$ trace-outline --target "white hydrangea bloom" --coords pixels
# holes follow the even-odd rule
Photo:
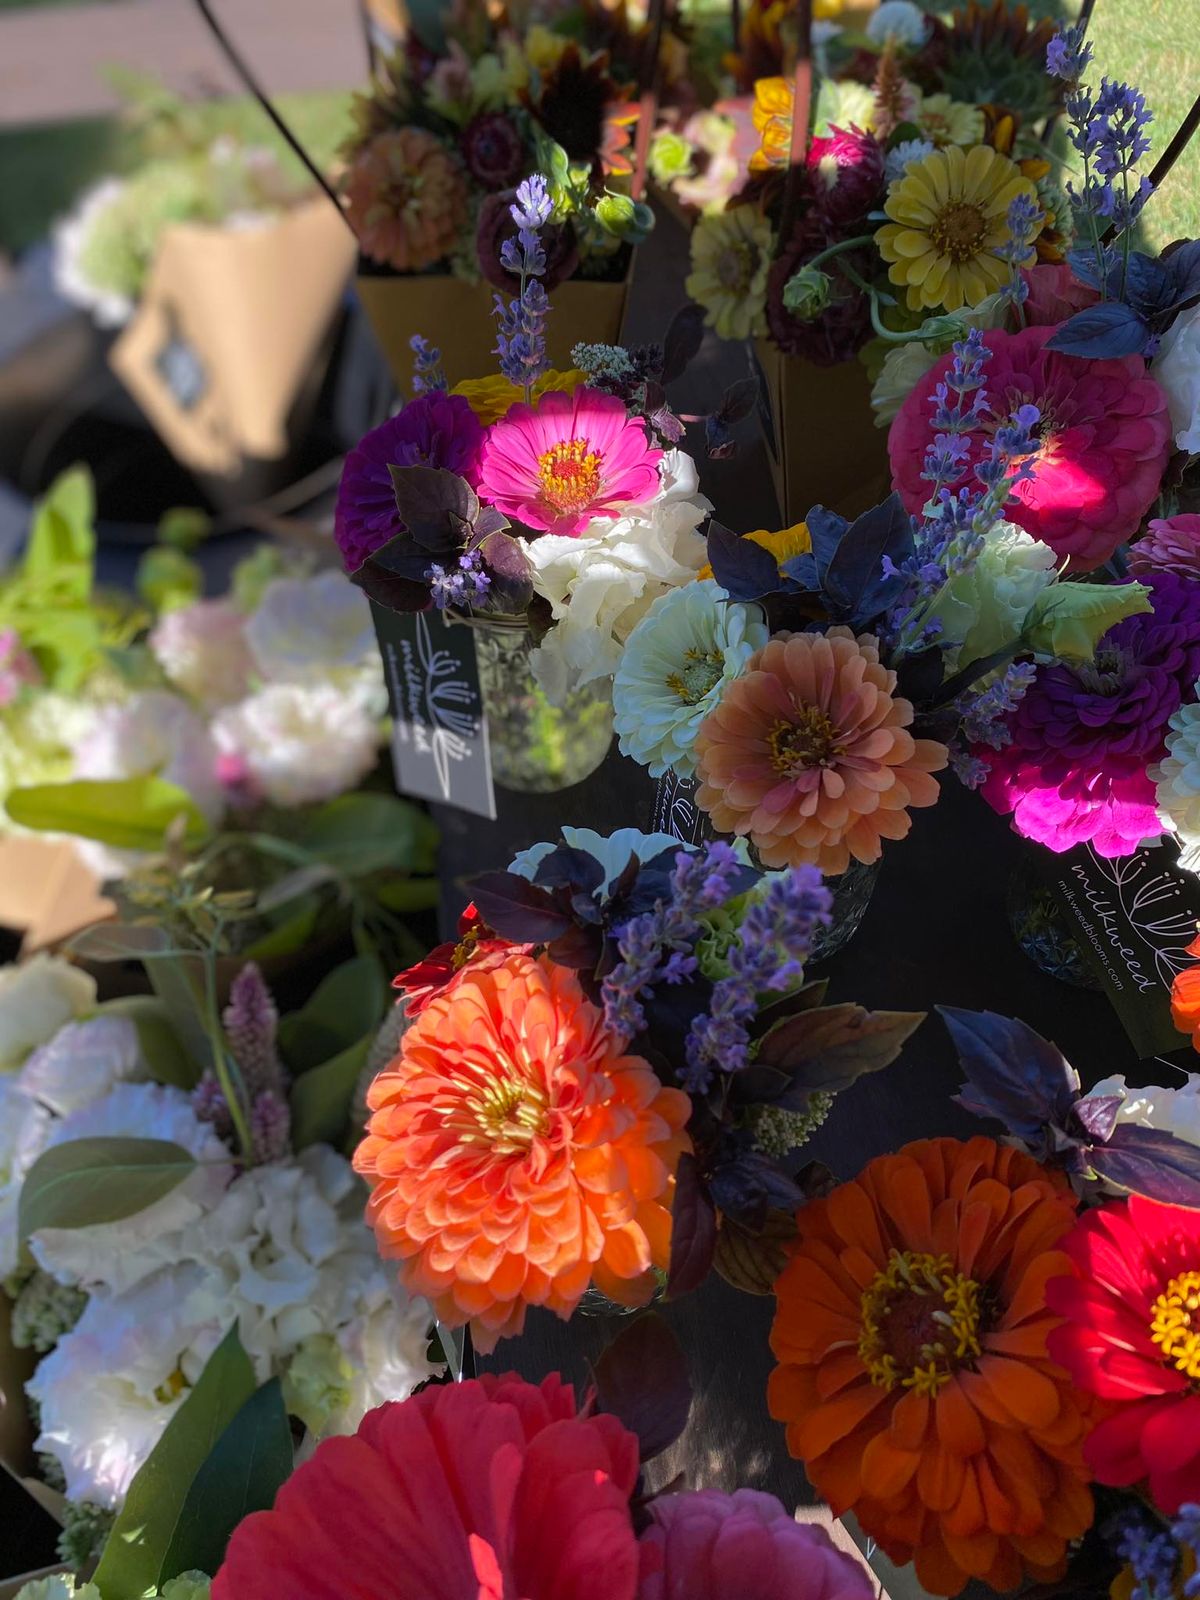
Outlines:
[[[536,678],[552,702],[561,705],[573,690],[616,671],[624,642],[656,597],[693,579],[706,560],[706,545],[698,530],[713,507],[699,491],[696,465],[686,453],[674,449],[663,456],[661,488],[656,499],[613,521],[596,520],[578,537],[546,535],[527,546],[535,591],[549,602],[555,624],[531,659]]]
[[[866,30],[869,40],[881,46],[890,41],[903,47],[918,49],[924,44],[931,27],[930,18],[911,0],[884,0],[871,14],[867,22]]]
[[[118,1082],[144,1080],[150,1075],[141,1051],[137,1027],[127,1016],[103,1015],[67,1025],[29,1057],[20,1072],[18,1082],[23,1093],[44,1106],[56,1116],[63,1117],[90,1104],[107,1094]]]
[[[620,829],[609,835],[602,835],[592,830],[567,825],[562,828],[562,840],[570,847],[584,851],[600,863],[605,875],[600,888],[601,893],[607,892],[625,869],[632,854],[641,862],[648,862],[667,850],[679,850],[686,847],[676,837],[663,833],[644,834],[635,828]],[[558,846],[549,842],[540,842],[517,854],[506,869],[532,881],[540,864]]]
[[[218,822],[223,808],[223,794],[217,771],[217,749],[202,718],[182,697],[164,690],[148,690],[137,693],[121,704],[104,705],[94,712],[87,732],[75,748],[75,777],[108,780],[156,775],[186,791],[209,823]]]
[[[64,299],[89,311],[100,328],[121,327],[133,313],[134,303],[130,297],[112,288],[97,284],[85,271],[83,259],[88,239],[97,220],[112,204],[122,198],[127,187],[126,180],[109,176],[86,190],[70,214],[58,223],[53,231],[53,270],[55,286]]]
[[[368,600],[341,571],[328,570],[306,578],[279,578],[268,586],[257,609],[246,625],[246,638],[260,677],[267,683],[316,685],[332,683],[346,690],[357,686],[365,671],[382,673]]]
[[[1161,1086],[1135,1087],[1127,1085],[1124,1075],[1115,1075],[1098,1082],[1088,1093],[1087,1098],[1120,1096],[1124,1101],[1117,1114],[1118,1122],[1126,1122],[1167,1132],[1191,1144],[1200,1145],[1200,1073],[1188,1073],[1184,1084],[1175,1089]]]
[[[149,636],[150,647],[161,667],[173,684],[205,708],[212,709],[235,702],[249,692],[255,662],[246,638],[246,616],[228,599],[204,600],[164,613]]]
[[[1181,313],[1164,337],[1151,367],[1152,374],[1166,395],[1177,448],[1191,455],[1200,454],[1200,305]]]
[[[106,1096],[55,1121],[47,1141],[47,1149],[78,1138],[127,1137],[161,1140],[179,1144],[194,1157],[199,1165],[177,1187],[141,1211],[122,1220],[73,1229],[42,1229],[32,1236],[31,1247],[38,1264],[57,1279],[92,1291],[101,1287],[118,1293],[146,1278],[166,1262],[180,1259],[178,1236],[194,1229],[204,1215],[218,1204],[233,1174],[230,1153],[208,1124],[198,1121],[187,1093],[174,1087],[148,1083],[117,1083]]]
[[[671,770],[684,779],[695,775],[694,740],[700,724],[716,706],[728,684],[741,674],[751,656],[766,644],[770,634],[759,607],[730,602],[726,589],[710,578],[661,594],[629,636],[614,678],[614,725],[621,751],[646,767],[655,779]]]
[[[50,1112],[23,1094],[15,1077],[0,1078],[0,1280],[16,1271],[19,1254],[18,1211],[21,1188],[25,1175],[45,1147],[51,1124]]]
[[[1181,850],[1180,863],[1185,869],[1194,872],[1200,870],[1200,703],[1194,700],[1179,707],[1170,718],[1166,757],[1149,771],[1156,784],[1156,802],[1164,823],[1178,835]],[[1193,691],[1200,694],[1200,685]]]
[[[0,1071],[7,1072],[17,1068],[33,1050],[52,1039],[59,1029],[94,1007],[97,993],[95,979],[61,958],[40,952],[27,962],[0,967]]]
[[[217,712],[212,731],[220,754],[243,767],[250,787],[274,804],[287,808],[327,800],[354,788],[374,766],[381,737],[380,722],[361,698],[329,684],[308,685],[279,683],[270,685],[236,705]]]

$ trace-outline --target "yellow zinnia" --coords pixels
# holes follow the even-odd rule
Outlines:
[[[1007,222],[1008,207],[1019,193],[1036,199],[1035,188],[1011,160],[986,146],[977,145],[967,150],[955,145],[908,164],[903,176],[892,184],[884,207],[890,220],[875,235],[892,283],[906,288],[909,309],[944,307],[948,312],[976,306],[1009,279],[1010,265],[996,253],[1011,238]],[[1031,246],[1028,263],[1036,257]]]
[[[774,239],[772,224],[751,205],[740,205],[727,212],[702,215],[691,236],[691,271],[684,284],[689,297],[704,308],[706,325],[713,327],[722,339],[743,340],[766,332],[766,292]]]
[[[782,567],[785,562],[798,555],[811,551],[811,537],[806,523],[802,522],[782,530],[757,530],[744,534],[745,538],[768,551],[775,557],[777,567]],[[714,578],[711,564],[706,564],[697,575],[699,579]]]
[[[451,392],[467,400],[481,425],[487,427],[505,415],[514,403],[524,399],[523,389],[500,375],[464,380],[454,386]],[[561,371],[550,369],[533,383],[532,391],[534,399],[551,390],[572,394],[577,386],[586,382],[586,374],[576,369]]]

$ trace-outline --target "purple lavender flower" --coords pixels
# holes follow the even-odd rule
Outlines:
[[[548,369],[544,325],[550,302],[541,280],[547,269],[547,258],[539,233],[550,221],[553,209],[545,178],[536,173],[519,185],[509,213],[518,230],[516,239],[506,239],[500,249],[500,263],[505,271],[519,277],[519,295],[507,302],[498,294],[493,299],[498,328],[496,349],[502,374],[511,382],[525,389],[527,402],[531,399],[533,383]]]
[[[456,607],[470,607],[485,601],[491,586],[491,576],[483,569],[481,553],[476,548],[461,555],[455,569],[449,571],[439,564],[433,563],[426,574],[435,607],[445,610]]]
[[[1173,1600],[1181,1551],[1171,1533],[1153,1518],[1145,1508],[1135,1505],[1115,1515],[1103,1530],[1119,1559],[1129,1565],[1134,1581],[1131,1600]]]
[[[414,334],[409,343],[414,355],[413,393],[416,397],[427,393],[446,392],[448,385],[441,359],[441,351],[418,334]]]
[[[1086,40],[1084,27],[1076,24],[1063,29],[1047,44],[1046,69],[1049,75],[1070,83],[1079,83],[1092,60],[1092,46]]]

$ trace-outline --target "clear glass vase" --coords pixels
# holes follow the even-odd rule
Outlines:
[[[845,871],[836,877],[824,880],[833,897],[830,924],[819,930],[814,940],[810,962],[827,959],[840,951],[856,934],[865,916],[877,884],[881,863],[864,864],[852,859]]]
[[[491,766],[495,784],[519,793],[550,793],[569,788],[587,778],[604,760],[613,738],[611,683],[601,679],[569,694],[563,706],[553,706],[536,682],[531,668],[532,639],[522,620],[491,619],[474,623],[480,689],[487,722]]]
[[[1010,927],[1020,950],[1042,971],[1056,979],[1082,989],[1098,991],[1102,988],[1054,895],[1040,879],[1030,852],[1023,851],[1010,874],[1006,899],[1006,911]]]

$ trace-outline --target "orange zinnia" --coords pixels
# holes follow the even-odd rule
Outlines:
[[[894,696],[896,673],[881,665],[877,639],[837,626],[824,633],[777,634],[750,659],[697,730],[695,745],[700,783],[696,801],[718,830],[747,836],[769,869],[812,864],[829,876],[845,871],[852,857],[866,864],[879,860],[883,839],[900,839],[912,826],[907,807],[934,805],[940,790],[931,774],[947,765],[947,747],[933,740],[914,740],[908,729],[914,715],[911,702]]]
[[[689,1141],[683,1130],[691,1110],[687,1095],[662,1085],[645,1060],[625,1053],[569,970],[519,952],[490,971],[467,966],[446,990],[431,1000],[405,1035],[397,1058],[374,1082],[367,1096],[372,1115],[353,1165],[373,1185],[367,1213],[384,1257],[399,1258],[406,1287],[428,1298],[442,1323],[454,1327],[470,1321],[476,1347],[489,1352],[499,1338],[521,1332],[527,1304],[545,1305],[566,1319],[591,1283],[623,1305],[644,1304],[669,1259],[674,1170]]]
[[[1024,1571],[1044,1582],[1062,1575],[1067,1545],[1092,1522],[1093,1504],[1081,1450],[1091,1406],[1047,1355],[1047,1335],[1063,1321],[1046,1309],[1045,1282],[1069,1270],[1069,1258],[1056,1246],[1072,1226],[1075,1200],[1066,1184],[1023,1153],[980,1136],[965,1143],[947,1138],[919,1141],[870,1163],[859,1178],[798,1212],[798,1238],[776,1286],[777,1310],[770,1343],[780,1363],[769,1380],[769,1411],[787,1425],[788,1447],[837,1516],[852,1508],[862,1527],[898,1563],[914,1561],[919,1583],[934,1595],[955,1596],[973,1576],[999,1591],[1015,1589]]]
[[[1180,1032],[1192,1035],[1193,1048],[1200,1050],[1200,964],[1184,968],[1173,979],[1170,1001],[1173,1024]],[[1186,948],[1187,954],[1200,958],[1200,934]]]

